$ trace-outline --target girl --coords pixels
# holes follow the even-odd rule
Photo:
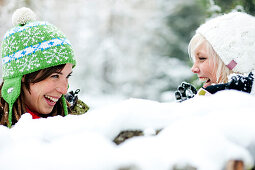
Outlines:
[[[191,69],[193,73],[197,74],[199,80],[203,82],[203,87],[199,90],[198,94],[201,95],[213,94],[220,90],[233,89],[255,94],[255,91],[253,87],[253,72],[255,68],[255,50],[254,46],[255,28],[255,18],[245,13],[239,12],[234,12],[214,18],[208,21],[197,29],[195,34],[189,44],[189,54],[194,63]],[[182,101],[192,97],[196,94],[195,88],[186,83],[182,83],[182,85],[178,87],[176,94],[176,100]]]
[[[31,114],[33,118],[45,117],[59,115],[66,116],[70,110],[68,108],[68,104],[64,96],[67,92],[68,86],[68,80],[76,63],[71,45],[63,33],[54,26],[46,22],[39,21],[35,21],[35,14],[28,8],[22,8],[15,11],[12,18],[14,27],[6,33],[2,42],[2,49],[1,53],[2,59],[2,64],[3,82],[0,87],[1,88],[0,107],[0,124],[10,127],[16,123],[20,119],[21,115],[27,112]]]

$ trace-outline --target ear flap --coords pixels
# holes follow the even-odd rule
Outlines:
[[[4,81],[4,84],[3,84],[1,92],[2,96],[4,99],[8,104],[12,103],[13,104],[19,96],[20,94],[21,86],[21,82],[22,76],[13,78],[9,79],[5,79]]]
[[[64,96],[63,94],[61,98],[62,102],[62,105],[64,110],[64,114],[65,116],[68,115],[68,111],[65,97]]]
[[[9,122],[8,127],[11,127],[12,123],[12,108],[14,103],[19,96],[20,95],[21,87],[21,82],[22,76],[17,77],[8,79],[4,79],[4,83],[1,90],[1,94],[3,98],[9,105],[9,109],[8,118]]]

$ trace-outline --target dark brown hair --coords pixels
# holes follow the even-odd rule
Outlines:
[[[58,73],[62,71],[65,66],[65,64],[64,64],[44,69],[25,75],[24,76],[24,80],[22,83],[21,91],[20,95],[13,105],[12,123],[13,125],[18,122],[19,118],[20,120],[21,115],[27,112],[24,103],[24,96],[23,85],[30,93],[30,83],[34,84],[46,79],[47,78],[54,73]],[[8,122],[8,116],[9,110],[8,103],[2,98],[1,91],[4,81],[0,86],[0,124],[3,125],[7,126]],[[63,107],[61,100],[59,100],[54,107],[51,113],[47,115],[47,117],[52,116],[60,115],[64,116],[64,112]],[[45,117],[45,114],[40,116]],[[70,111],[69,107],[68,110]]]

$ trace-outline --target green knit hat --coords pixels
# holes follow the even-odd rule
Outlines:
[[[8,118],[9,122],[8,126],[11,127],[12,123],[12,108],[14,103],[20,94],[21,86],[21,82],[22,76],[42,69],[63,64],[70,63],[75,66],[76,62],[74,58],[73,50],[70,43],[67,39],[64,34],[51,24],[47,22],[37,21],[35,19],[35,15],[31,9],[23,7],[15,11],[13,15],[12,20],[14,27],[6,33],[2,42],[1,57],[2,55],[2,70],[4,83],[1,92],[3,98],[9,105],[9,113]],[[67,116],[67,107],[65,102],[63,102],[64,110]],[[62,101],[65,101],[63,95],[62,97]]]

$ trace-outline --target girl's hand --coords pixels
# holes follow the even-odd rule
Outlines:
[[[231,77],[231,79],[229,83],[227,83],[228,85],[228,89],[233,89],[249,93],[251,92],[252,87],[254,79],[253,74],[251,71],[247,77],[240,75],[236,75]]]
[[[195,87],[189,83],[185,82],[182,82],[180,86],[178,86],[177,91],[175,93],[175,97],[178,102],[181,102],[185,100],[189,99],[193,97],[197,94],[197,91]]]
[[[67,101],[68,101],[70,105],[70,109],[72,110],[75,106],[77,104],[78,98],[78,94],[80,91],[80,89],[77,89],[75,92],[71,91],[66,94],[65,97]]]

